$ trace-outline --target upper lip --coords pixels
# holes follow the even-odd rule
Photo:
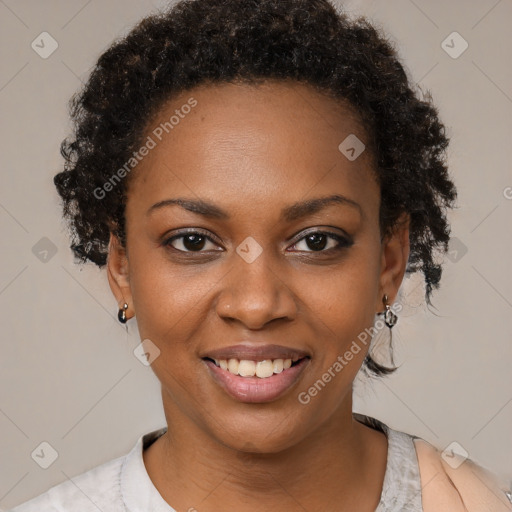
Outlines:
[[[308,353],[302,350],[273,344],[248,344],[242,343],[232,346],[219,348],[205,352],[201,357],[219,360],[227,360],[231,359],[248,360],[290,359],[295,360],[301,359],[305,357],[309,357]]]

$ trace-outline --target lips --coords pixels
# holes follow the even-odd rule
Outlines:
[[[241,344],[209,351],[201,356],[214,381],[229,395],[239,401],[249,403],[261,403],[275,400],[285,393],[296,384],[310,360],[309,354],[304,351],[278,345],[258,345]]]

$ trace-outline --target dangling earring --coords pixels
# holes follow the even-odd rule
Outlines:
[[[382,300],[384,305],[386,309],[382,314],[384,315],[384,320],[387,326],[391,329],[397,322],[398,318],[396,314],[391,310],[388,301],[388,297],[385,293]]]
[[[381,364],[376,362],[374,355],[373,357],[372,349],[374,349],[374,340],[372,340],[367,357],[369,361],[369,368],[374,372],[378,372],[381,374],[388,374],[396,369],[393,358],[392,343],[392,327],[397,323],[398,317],[391,309],[388,301],[388,297],[385,293],[382,298],[382,301],[385,307],[385,311],[376,314],[384,316],[384,321],[389,329],[389,355],[392,367],[384,366]]]
[[[126,311],[128,307],[128,303],[124,303],[122,308],[119,309],[118,314],[118,319],[121,323],[125,324],[127,322]]]

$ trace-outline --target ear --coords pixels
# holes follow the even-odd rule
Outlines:
[[[124,303],[128,304],[128,308],[125,313],[128,319],[135,315],[129,279],[129,263],[125,248],[121,244],[118,238],[110,232],[110,237],[108,250],[107,267],[107,272],[109,284],[118,304],[121,309]]]
[[[390,305],[394,302],[403,279],[408,261],[410,250],[409,236],[410,216],[408,213],[404,212],[399,218],[396,225],[391,234],[387,235],[382,242],[381,259],[381,267],[379,295],[376,306],[376,312],[381,312],[385,309],[381,298],[386,294]]]

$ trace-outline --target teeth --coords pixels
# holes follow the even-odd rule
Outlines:
[[[241,360],[238,367],[238,373],[240,376],[247,377],[252,377],[255,375],[256,371],[256,364],[254,361],[248,360]]]
[[[282,372],[284,368],[283,367],[283,363],[284,363],[283,359],[277,359],[273,361],[273,372],[277,374]]]
[[[267,378],[273,375],[273,362],[270,360],[265,360],[257,363],[255,372],[257,377],[262,378]]]
[[[228,362],[228,371],[236,375],[238,374],[239,365],[239,361],[236,359],[230,359]]]
[[[228,371],[233,374],[245,377],[252,377],[256,376],[260,378],[266,378],[270,377],[274,374],[278,374],[291,367],[292,363],[298,361],[300,357],[295,357],[292,359],[284,359],[266,360],[260,361],[231,359],[227,360],[214,360],[216,366]]]

